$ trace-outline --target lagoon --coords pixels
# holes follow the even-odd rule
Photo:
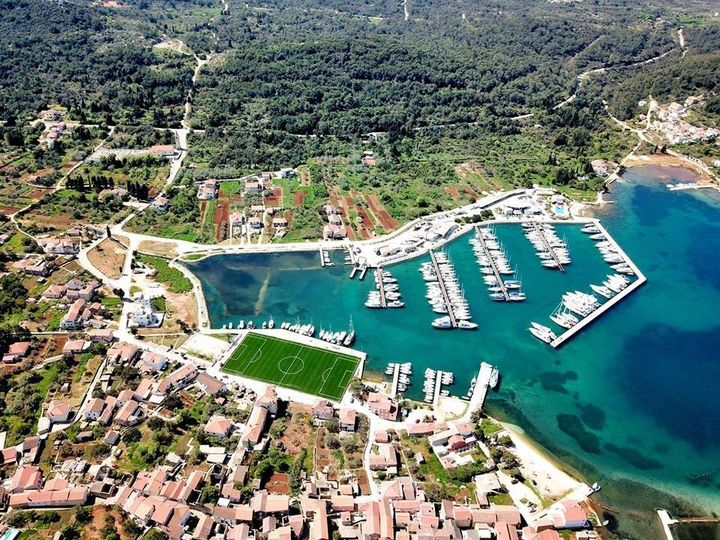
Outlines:
[[[518,425],[564,461],[582,472],[588,480],[605,483],[600,495],[607,508],[622,507],[620,528],[645,536],[654,506],[673,505],[665,496],[646,487],[673,494],[707,509],[720,508],[720,474],[715,472],[720,461],[720,409],[716,396],[720,370],[716,351],[720,350],[720,198],[715,192],[668,192],[665,183],[688,180],[685,170],[646,167],[629,170],[612,189],[614,203],[603,209],[598,218],[648,278],[649,282],[559,350],[553,350],[531,337],[526,328],[533,319],[544,324],[565,290],[588,290],[588,283],[599,283],[610,270],[592,243],[576,226],[557,226],[558,233],[566,238],[573,261],[564,274],[543,269],[518,225],[497,225],[496,232],[522,279],[528,299],[523,303],[495,303],[489,300],[466,235],[445,248],[466,291],[474,321],[480,325],[476,332],[434,331],[429,324],[435,316],[424,299],[425,286],[417,269],[426,256],[390,267],[399,282],[406,308],[401,310],[368,310],[362,306],[373,279],[350,281],[340,253],[333,268],[321,268],[317,250],[297,253],[213,256],[187,265],[202,282],[213,328],[247,319],[312,322],[317,327],[338,330],[354,327],[358,336],[356,347],[368,353],[367,369],[382,372],[389,361],[413,362],[416,376],[409,396],[420,397],[425,366],[455,372],[454,394],[463,395],[483,359],[500,367],[503,377],[500,390],[487,404],[490,414]],[[628,517],[626,511],[636,509],[646,518]]]

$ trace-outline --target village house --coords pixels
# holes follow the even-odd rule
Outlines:
[[[66,292],[65,297],[70,300],[83,299],[91,302],[100,286],[100,282],[93,280],[87,282],[77,279],[72,279],[65,284]]]
[[[140,418],[138,414],[140,408],[138,402],[134,401],[134,399],[130,399],[121,406],[114,418],[114,422],[120,426],[125,427],[132,426],[139,422]]]
[[[248,220],[248,225],[250,229],[250,234],[258,234],[263,225],[262,219],[256,216],[251,216]]]
[[[105,189],[101,190],[98,194],[98,200],[103,202],[111,198],[116,199],[122,201],[127,200],[129,195],[127,189],[120,187],[115,187],[111,189]]]
[[[114,342],[114,332],[111,328],[95,329],[94,328],[87,331],[86,334],[88,338],[91,341],[95,343],[104,343],[108,344]]]
[[[89,494],[89,489],[86,487],[70,487],[54,491],[48,490],[39,490],[27,491],[10,496],[9,505],[12,508],[54,508],[71,507],[86,504]]]
[[[475,447],[477,442],[474,432],[474,426],[468,422],[454,422],[445,430],[429,436],[428,441],[433,451],[438,457],[443,465],[447,468],[451,468],[473,462],[472,456],[467,455],[463,456],[461,454]]]
[[[227,386],[222,381],[202,371],[197,377],[196,382],[199,388],[208,395],[214,396],[225,392]]]
[[[103,411],[97,421],[102,425],[108,425],[112,421],[117,401],[116,397],[112,396],[107,396],[104,401],[105,401],[105,405]]]
[[[27,357],[29,353],[31,346],[30,342],[24,341],[22,342],[17,342],[10,344],[7,351],[2,358],[2,362],[7,364],[19,362],[23,358]]]
[[[12,263],[12,268],[30,275],[46,277],[51,273],[53,267],[44,257],[37,255],[26,255],[21,259]]]
[[[209,419],[204,428],[206,434],[218,437],[225,437],[229,435],[232,430],[234,425],[232,421],[220,415],[214,415]]]
[[[163,211],[167,210],[171,201],[168,198],[161,194],[154,198],[151,204],[156,210]]]
[[[17,464],[18,456],[18,450],[14,447],[9,447],[0,451],[0,455],[2,456],[2,465],[13,465]]]
[[[447,429],[447,424],[444,422],[417,422],[407,424],[406,429],[409,436],[421,437],[431,435],[443,431]]]
[[[199,186],[197,194],[197,198],[201,200],[208,200],[217,198],[217,195],[219,186],[217,180],[208,180]]]
[[[45,252],[45,253],[61,255],[73,255],[79,253],[79,244],[75,243],[69,238],[63,237],[51,236],[39,240],[39,242]]]
[[[100,398],[92,398],[88,403],[86,408],[83,413],[84,418],[89,421],[94,421],[98,419],[102,413],[105,405],[105,400]]]
[[[598,176],[604,177],[609,174],[607,162],[601,159],[591,160],[591,166],[594,173]]]
[[[62,355],[66,357],[71,357],[82,353],[87,350],[91,346],[91,342],[81,339],[76,340],[70,340],[65,343],[62,350]]]
[[[57,400],[52,400],[48,405],[45,412],[45,417],[54,423],[63,423],[69,420],[71,411],[67,403]]]
[[[144,373],[154,373],[163,370],[167,364],[167,356],[151,351],[142,351],[138,365],[139,370]]]
[[[258,181],[246,181],[244,189],[244,193],[247,195],[251,195],[256,194],[258,195],[262,193],[264,189],[263,183]]]
[[[100,304],[96,303],[90,304],[84,299],[78,298],[71,306],[68,312],[61,320],[60,325],[61,329],[74,329],[84,326],[89,323],[92,319],[101,309]]]
[[[177,157],[179,153],[176,149],[174,145],[154,145],[148,148],[149,152],[162,158],[169,159],[173,159]]]
[[[367,398],[367,405],[370,410],[379,417],[385,420],[395,421],[398,417],[399,409],[396,403],[386,394],[378,392],[369,392]]]
[[[152,304],[152,299],[143,294],[139,294],[134,303],[136,308],[129,314],[128,327],[146,328],[159,327],[162,323],[164,317],[164,313],[157,311]]]
[[[288,224],[288,220],[284,217],[276,217],[272,219],[272,226],[275,228],[287,228],[289,223]]]
[[[236,236],[242,233],[242,227],[246,222],[246,217],[244,213],[240,212],[232,212],[229,216],[229,222],[230,226],[231,236]]]
[[[67,290],[65,286],[60,284],[53,284],[48,287],[42,294],[42,298],[46,300],[54,300],[64,298]]]
[[[138,347],[129,343],[117,342],[112,345],[108,350],[106,354],[106,357],[109,363],[123,364],[127,364],[133,361],[137,355],[139,351]]]
[[[371,452],[369,459],[369,466],[372,471],[384,471],[388,474],[397,475],[399,463],[396,450],[392,444],[386,443],[381,443],[376,445],[375,446],[376,452]]]
[[[332,405],[329,401],[325,400],[319,400],[312,408],[312,413],[315,420],[332,420],[334,417],[334,409]]]
[[[549,516],[552,521],[554,527],[558,529],[581,529],[591,526],[586,513],[577,501],[565,499],[552,506],[549,512]]]
[[[134,399],[141,402],[149,400],[152,394],[154,383],[152,380],[146,377],[141,380],[137,387],[133,392]]]
[[[339,412],[339,421],[341,430],[350,432],[354,432],[356,428],[356,411],[353,409],[345,408],[341,408]]]
[[[375,154],[372,150],[367,150],[363,152],[361,160],[362,164],[367,167],[374,167],[376,164],[376,159]]]
[[[10,493],[20,493],[24,491],[41,489],[42,483],[42,474],[39,469],[31,465],[25,465],[18,467],[11,479],[10,484]]]
[[[154,394],[160,397],[164,397],[174,390],[182,388],[194,380],[198,372],[197,367],[193,364],[186,364],[181,367],[160,381],[155,390]]]

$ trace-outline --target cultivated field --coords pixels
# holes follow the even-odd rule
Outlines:
[[[229,373],[260,380],[337,401],[341,399],[361,360],[355,357],[255,333],[249,333],[238,346],[222,369]]]

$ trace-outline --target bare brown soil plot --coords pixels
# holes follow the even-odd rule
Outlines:
[[[371,491],[370,484],[366,473],[364,469],[356,470],[357,479],[361,495],[370,495]]]
[[[359,223],[357,224],[358,228],[358,232],[362,238],[366,239],[372,237],[373,224],[371,219],[365,208],[360,205],[356,205],[355,209],[360,219]]]
[[[81,221],[70,218],[66,215],[43,215],[36,212],[38,211],[33,211],[28,214],[23,214],[23,224],[34,224],[52,229],[64,230],[68,230]]]
[[[273,187],[271,191],[271,195],[264,197],[264,204],[267,206],[280,206],[283,199],[283,187]]]
[[[53,190],[49,189],[51,188],[47,188],[35,187],[28,196],[30,199],[37,200],[41,199],[41,198]]]
[[[348,216],[348,208],[344,199],[337,192],[337,188],[333,185],[329,190],[330,196],[328,202],[329,204],[338,208],[341,213],[341,217],[346,229],[347,238],[350,240],[356,240],[356,235]]]
[[[226,201],[222,201],[217,203],[213,217],[216,233],[216,240],[219,242],[223,241],[227,236],[229,232],[229,203]]]
[[[122,269],[127,251],[118,241],[112,238],[107,238],[87,254],[92,265],[105,275],[113,279],[120,277],[122,273]]]
[[[300,454],[302,449],[306,447],[307,443],[311,436],[312,430],[310,422],[311,407],[292,403],[289,408],[292,415],[287,427],[280,439],[286,452],[294,457]]]
[[[269,479],[264,488],[270,493],[285,495],[290,495],[289,474],[285,473],[274,472],[272,476]]]
[[[305,193],[302,191],[298,191],[294,193],[293,197],[293,201],[295,206],[303,206],[305,197]]]
[[[177,252],[172,243],[157,241],[144,240],[140,243],[138,248],[140,252],[150,254],[173,258],[177,256]]]
[[[378,200],[376,196],[372,194],[369,194],[364,196],[371,210],[382,226],[385,232],[389,232],[395,229],[399,224],[389,213],[385,208],[383,204]]]
[[[20,207],[10,206],[0,206],[0,214],[6,215],[10,215],[13,214],[19,210],[20,210]]]
[[[40,358],[46,358],[56,356],[62,353],[63,348],[68,339],[68,335],[58,334],[50,336],[46,341],[44,345],[41,349]]]
[[[146,329],[142,331],[143,335],[151,335],[161,333],[177,333],[182,331],[182,326],[176,321],[181,321],[192,328],[197,326],[197,301],[193,292],[183,293],[173,293],[165,290],[166,310],[165,318],[160,328]]]
[[[470,186],[466,185],[464,187],[465,192],[473,198],[477,200],[481,198],[481,195],[474,191]]]
[[[445,190],[452,198],[456,200],[460,198],[460,193],[456,187],[454,186],[449,186],[445,188]]]

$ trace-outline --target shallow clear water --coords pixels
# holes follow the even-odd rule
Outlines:
[[[400,310],[368,310],[362,305],[373,282],[371,274],[362,282],[348,279],[349,269],[342,265],[342,254],[335,254],[336,267],[320,269],[318,251],[277,255],[216,256],[188,265],[202,281],[214,328],[252,318],[312,322],[318,327],[340,330],[352,325],[358,334],[357,347],[369,353],[367,369],[381,372],[389,361],[412,361],[416,375],[409,395],[420,398],[424,367],[442,368],[456,373],[453,394],[463,395],[483,359],[500,367],[503,379],[500,391],[489,399],[489,410],[525,428],[532,436],[586,473],[592,469],[598,474],[589,481],[625,478],[679,495],[710,508],[720,508],[720,408],[717,397],[720,380],[720,200],[716,193],[670,192],[663,185],[669,181],[688,181],[684,171],[649,167],[630,170],[613,189],[615,202],[600,216],[605,226],[646,275],[649,282],[556,352],[536,340],[526,330],[531,320],[549,324],[548,317],[566,290],[589,290],[588,283],[600,283],[610,271],[589,239],[577,226],[558,226],[558,232],[567,239],[573,262],[564,273],[543,269],[518,225],[496,226],[497,233],[522,278],[528,299],[525,303],[499,304],[489,300],[466,236],[446,247],[469,301],[474,321],[481,325],[476,332],[436,331],[429,326],[434,315],[425,300],[425,286],[417,269],[427,256],[389,268],[399,281],[407,308]],[[609,483],[608,496],[616,503],[628,494],[612,493]],[[658,504],[650,495],[646,505]]]

